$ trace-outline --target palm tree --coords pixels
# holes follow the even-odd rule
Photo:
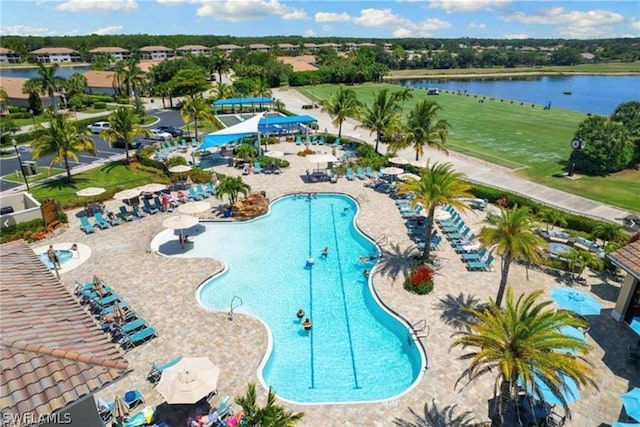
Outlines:
[[[462,180],[465,174],[453,171],[453,165],[449,163],[442,164],[434,163],[432,167],[427,166],[422,172],[420,180],[411,180],[408,182],[399,184],[399,193],[409,193],[414,195],[411,205],[414,209],[419,203],[428,211],[427,216],[427,225],[425,247],[422,256],[423,260],[429,260],[430,256],[430,252],[431,234],[433,229],[435,210],[438,205],[450,205],[460,210],[469,210],[470,208],[459,199],[473,196],[469,192],[471,186]]]
[[[356,92],[352,89],[346,89],[341,85],[336,93],[331,96],[327,99],[320,102],[323,111],[327,112],[332,118],[332,124],[338,128],[338,138],[341,138],[341,134],[343,122],[350,116],[355,116],[359,113],[362,103],[358,100]]]
[[[139,89],[144,85],[145,74],[138,65],[139,61],[137,58],[133,57],[120,61],[116,64],[114,82],[114,86],[118,88],[121,92],[125,91],[126,97],[138,99],[139,97]]]
[[[187,96],[184,100],[180,113],[185,123],[189,122],[193,119],[195,126],[195,137],[198,141],[198,121],[208,121],[213,122],[215,118],[208,103],[201,94]]]
[[[221,99],[225,99],[234,97],[235,93],[235,88],[231,85],[219,82],[213,87],[212,94],[215,100]]]
[[[412,111],[409,112],[407,120],[405,137],[403,142],[405,146],[412,146],[416,153],[415,161],[419,160],[424,154],[424,150],[425,146],[430,146],[446,153],[448,153],[444,145],[448,134],[449,126],[446,120],[441,119],[436,121],[435,117],[437,113],[442,108],[436,103],[431,101],[423,100],[417,103]]]
[[[580,280],[583,273],[586,267],[595,268],[602,268],[605,262],[592,252],[573,248],[571,250],[561,255],[568,260],[568,266],[571,273],[571,278],[573,281]]]
[[[217,198],[222,199],[224,195],[228,196],[231,206],[235,203],[237,199],[239,194],[243,194],[246,197],[251,188],[248,184],[243,181],[241,177],[231,177],[227,176],[222,180],[217,188]]]
[[[226,53],[218,49],[213,49],[210,58],[213,69],[218,73],[218,82],[222,84],[222,74],[227,72],[231,69],[232,61]]]
[[[547,208],[539,210],[538,215],[542,221],[546,222],[546,231],[549,232],[549,225],[552,229],[557,225],[564,228],[567,224],[564,214],[559,211],[555,209]]]
[[[51,169],[54,164],[63,164],[67,174],[67,179],[70,183],[72,180],[69,163],[69,158],[78,162],[77,152],[86,152],[93,155],[97,154],[93,139],[90,138],[88,128],[84,127],[78,128],[68,114],[56,114],[52,112],[47,114],[48,118],[49,126],[46,128],[39,124],[35,127],[43,134],[31,143],[31,148],[34,161],[47,155],[53,155],[49,168]]]
[[[48,95],[52,103],[54,113],[57,114],[58,110],[58,106],[55,93],[64,83],[65,79],[55,75],[55,73],[59,67],[59,64],[55,63],[48,67],[41,63],[37,63],[37,70],[38,76],[28,80],[25,84],[28,87],[36,88],[39,93],[43,95]]]
[[[511,209],[502,209],[500,214],[493,222],[492,227],[483,227],[479,234],[479,240],[485,246],[491,248],[501,255],[501,279],[495,303],[500,307],[507,283],[509,271],[512,262],[522,258],[532,262],[537,262],[541,259],[540,251],[546,244],[544,240],[533,231],[533,223],[528,208],[515,206]]]
[[[69,98],[77,94],[84,94],[87,86],[88,82],[87,78],[83,75],[79,73],[74,73],[64,82],[64,86],[67,92],[67,95]]]
[[[276,403],[276,397],[271,388],[269,388],[265,407],[258,406],[255,383],[249,383],[247,389],[247,395],[235,398],[235,402],[242,407],[243,413],[243,425],[250,427],[294,427],[303,417],[305,413],[288,411]]]
[[[459,358],[470,362],[457,381],[456,386],[465,378],[472,382],[488,374],[496,376],[494,386],[494,397],[498,395],[498,416],[493,425],[504,426],[509,402],[517,396],[518,384],[530,391],[533,396],[542,399],[542,393],[534,378],[546,385],[562,404],[565,412],[570,419],[571,413],[563,394],[564,376],[571,378],[580,386],[591,385],[597,388],[593,372],[584,356],[589,352],[590,346],[579,338],[565,335],[558,329],[563,326],[586,327],[586,322],[568,311],[552,309],[550,301],[540,302],[536,301],[544,294],[541,290],[514,299],[513,288],[506,289],[505,309],[492,300],[487,308],[479,309],[466,308],[473,320],[465,322],[468,329],[458,332],[451,348],[459,346],[464,350],[471,349]]]
[[[151,136],[151,132],[139,125],[137,116],[134,110],[128,107],[120,106],[109,117],[110,129],[105,129],[100,133],[100,137],[107,141],[112,145],[119,141],[126,141],[125,147],[126,165],[130,163],[129,150],[129,145],[133,143],[136,137],[145,137],[147,138]]]
[[[362,113],[360,119],[362,123],[358,126],[367,129],[372,133],[376,132],[375,151],[378,152],[379,144],[382,134],[390,128],[394,121],[398,121],[401,111],[401,101],[404,97],[402,91],[389,94],[389,88],[383,88],[377,92],[372,106],[365,105]]]
[[[620,225],[612,223],[606,222],[600,222],[593,228],[591,233],[594,238],[600,238],[603,242],[603,247],[605,247],[609,241],[615,241],[622,240],[625,236]]]

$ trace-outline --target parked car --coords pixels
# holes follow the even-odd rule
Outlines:
[[[110,123],[105,121],[99,121],[87,126],[91,131],[92,133],[97,134],[104,130],[110,129]]]
[[[171,126],[159,126],[157,129],[161,131],[170,133],[173,137],[180,137],[184,135],[184,130],[176,126],[169,125]]]
[[[153,129],[149,138],[149,139],[163,141],[168,141],[172,139],[174,137],[170,134],[172,133],[167,132],[157,129]]]
[[[142,145],[140,141],[134,141],[133,143],[129,143],[128,146],[129,149],[137,149],[141,147]],[[113,145],[114,148],[118,148],[123,149],[125,148],[125,141],[116,141]]]

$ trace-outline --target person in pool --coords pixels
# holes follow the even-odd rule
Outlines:
[[[55,250],[51,244],[47,250],[47,254],[49,261],[53,264],[55,268],[59,268],[61,267],[59,261],[58,256]]]
[[[321,253],[321,257],[324,258],[326,258],[327,257],[329,252],[329,248],[326,246],[325,246],[322,251]]]

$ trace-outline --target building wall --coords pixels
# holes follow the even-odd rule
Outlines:
[[[638,280],[630,274],[627,275],[622,285],[614,308],[611,315],[615,320],[620,321],[624,320],[626,314],[631,304],[633,298],[636,292],[638,285]]]
[[[14,210],[14,213],[2,215],[0,220],[0,224],[4,224],[11,225],[30,221],[36,219],[42,219],[42,215],[39,202],[33,198],[31,194],[26,192],[11,194],[7,196],[0,197],[0,207],[12,206]]]
[[[96,405],[93,396],[89,395],[73,403],[54,415],[53,419],[59,421],[45,424],[40,424],[40,427],[60,427],[64,426],[69,427],[104,427],[105,424],[98,414]]]

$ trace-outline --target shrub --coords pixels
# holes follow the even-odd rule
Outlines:
[[[16,224],[0,229],[0,243],[5,243],[23,238],[28,241],[39,240],[38,237],[42,238],[46,237],[46,231],[42,219],[36,219],[31,221]],[[40,237],[43,232],[45,234]]]
[[[404,283],[404,288],[409,291],[421,295],[428,294],[434,289],[434,271],[430,268],[426,266],[419,266],[411,272],[409,276]]]
[[[93,106],[94,106],[95,109],[106,109],[106,103],[102,102],[95,102]]]

